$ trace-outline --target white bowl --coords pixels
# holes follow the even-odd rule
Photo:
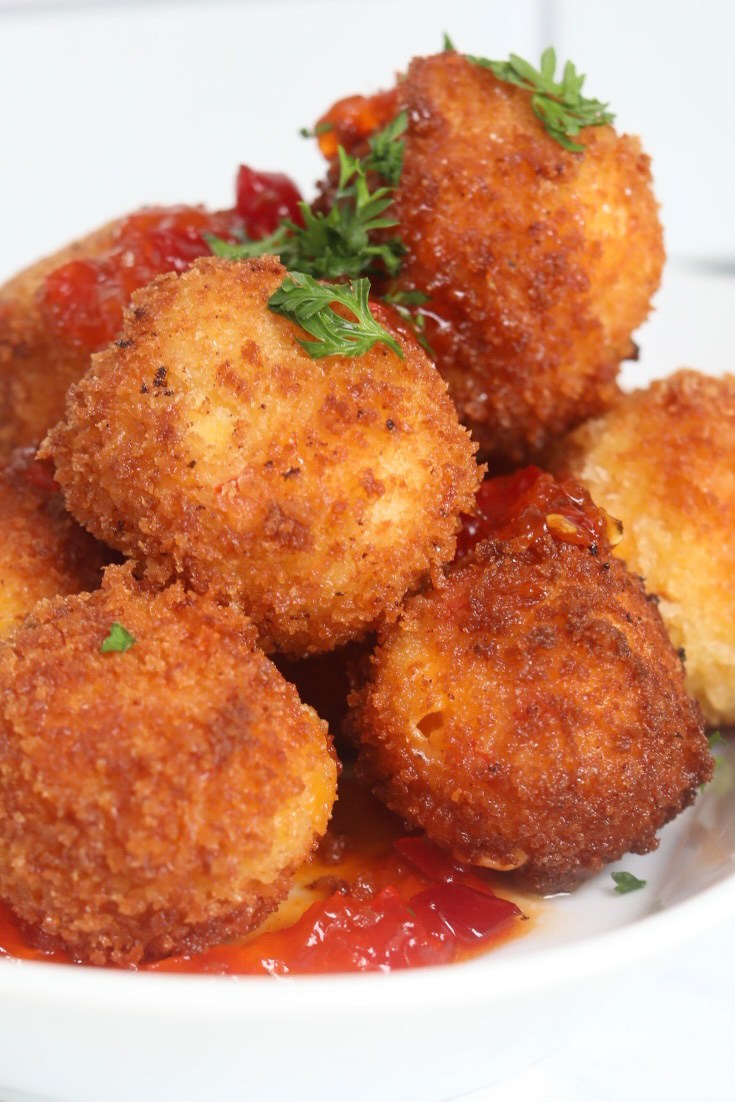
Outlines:
[[[0,1095],[5,1102],[51,1099],[66,1102],[224,1102],[230,1099],[373,1102],[433,1102],[499,1079],[561,1045],[640,961],[661,954],[735,915],[735,802],[720,780],[663,833],[659,851],[619,863],[648,881],[644,890],[618,897],[607,871],[573,895],[544,902],[527,935],[466,964],[391,974],[282,979],[139,974],[0,959]],[[365,17],[362,53],[337,48],[342,31],[333,5],[216,4],[221,26],[212,28],[213,5],[187,5],[173,21],[169,4],[44,15],[43,31],[17,13],[3,26],[9,63],[0,67],[0,90],[14,109],[4,116],[5,148],[15,150],[4,177],[13,217],[4,229],[1,276],[140,202],[228,201],[225,186],[239,157],[265,168],[292,170],[304,185],[318,170],[318,158],[302,144],[282,140],[340,95],[390,79],[390,71],[414,51],[428,52],[441,41],[435,4],[405,6],[402,33],[395,35],[398,5],[382,5],[383,20]],[[729,331],[735,279],[704,270],[668,269],[656,314],[641,334],[642,361],[625,367],[625,385],[641,383],[686,364],[714,373],[733,369]],[[528,20],[529,5],[504,5],[498,52],[526,51],[537,30]],[[473,36],[476,21],[489,23],[489,6],[460,3],[448,29],[470,48],[489,49],[489,31]],[[180,60],[178,83],[157,49],[165,40]],[[320,65],[312,41],[327,36],[329,64]],[[288,42],[276,41],[276,30],[297,26]],[[102,103],[97,131],[90,122],[98,94]],[[300,80],[295,65],[305,58],[310,79]],[[735,769],[735,745],[728,749],[729,768]],[[374,40],[387,48],[381,53],[364,45]],[[63,173],[74,181],[63,195]],[[49,193],[48,164],[55,166]],[[634,80],[623,65],[621,80]]]
[[[499,1079],[559,1047],[636,966],[735,915],[735,804],[732,786],[735,746],[730,744],[719,777],[690,810],[663,830],[660,849],[647,857],[629,857],[618,865],[647,880],[646,888],[620,897],[607,871],[572,895],[543,901],[529,934],[468,963],[388,974],[288,978],[196,976],[132,973],[35,962],[0,961],[0,1085],[3,1101],[140,1102],[264,1099],[316,1102],[348,1096],[351,1102],[437,1102]]]

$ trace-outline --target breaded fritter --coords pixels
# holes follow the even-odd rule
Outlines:
[[[566,439],[551,460],[556,469],[572,473],[585,484],[598,502],[623,520],[624,538],[615,550],[633,571],[646,577],[647,588],[660,597],[660,611],[673,643],[685,651],[688,686],[710,723],[735,724],[735,376],[710,377],[685,369],[640,391],[624,396],[609,413],[580,427]]]
[[[7,637],[40,599],[95,589],[100,585],[102,567],[111,560],[112,553],[83,530],[65,510],[63,498],[55,482],[50,464],[35,460],[35,448],[17,449],[0,469],[0,639]]]
[[[113,221],[67,247],[25,269],[0,289],[0,460],[13,448],[37,442],[63,416],[65,397],[70,385],[79,380],[88,368],[91,353],[105,346],[117,333],[131,292],[165,271],[182,269],[195,257],[210,251],[202,232],[207,230],[224,236],[235,220],[233,212],[207,213],[200,207],[149,208]]]
[[[44,455],[53,456],[69,509],[90,530],[126,554],[146,559],[149,576],[181,575],[199,592],[211,591],[237,601],[257,625],[264,646],[298,654],[328,649],[365,633],[385,616],[394,615],[405,592],[418,584],[430,570],[453,557],[459,512],[470,507],[480,476],[469,434],[460,427],[443,381],[418,345],[397,326],[387,308],[372,308],[403,345],[405,360],[382,343],[357,358],[330,356],[314,361],[300,345],[301,328],[268,309],[268,301],[287,273],[274,258],[247,261],[199,260],[184,275],[163,277],[135,295],[121,340],[94,358],[90,372],[70,394],[66,419],[47,438]]]
[[[556,487],[549,476],[541,476],[534,499],[526,498],[516,519],[497,525],[502,538],[488,539],[451,572],[444,587],[408,600],[401,620],[384,631],[365,683],[351,695],[351,721],[361,743],[358,768],[382,800],[459,859],[507,871],[530,889],[546,892],[568,889],[628,851],[645,853],[657,846],[656,831],[692,801],[699,785],[712,775],[712,762],[697,706],[685,693],[682,665],[668,639],[654,602],[647,601],[641,582],[629,575],[602,536],[606,523],[587,499],[581,520],[582,488]]]
[[[399,236],[408,248],[396,287],[427,292],[426,333],[460,414],[490,458],[517,463],[539,451],[550,439],[606,408],[615,396],[619,362],[635,353],[631,335],[647,316],[651,297],[658,287],[664,254],[648,159],[636,138],[617,135],[610,126],[586,128],[576,139],[586,147],[584,153],[569,152],[552,139],[532,111],[529,93],[500,79],[452,50],[413,60],[391,99],[383,92],[372,102],[344,101],[324,116],[333,127],[320,138],[324,151],[334,156],[338,141],[358,151],[369,127],[379,128],[399,111],[407,111],[403,168],[391,212],[399,224],[386,233]],[[333,166],[321,203],[330,202],[338,169]]]
[[[325,829],[336,793],[336,764],[325,726],[255,646],[256,630],[239,612],[185,592],[179,582],[157,594],[133,578],[130,567],[112,566],[97,593],[42,602],[10,642],[0,646],[0,897],[33,932],[37,943],[66,946],[78,961],[124,965],[203,947],[253,929],[286,895],[293,871]],[[101,645],[117,622],[136,639],[125,652],[101,653]]]

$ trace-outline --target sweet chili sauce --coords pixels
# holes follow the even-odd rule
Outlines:
[[[504,942],[528,929],[529,901],[509,889],[501,875],[460,865],[421,836],[409,834],[402,820],[388,811],[359,783],[347,776],[341,779],[332,822],[316,854],[298,870],[295,886],[283,904],[257,931],[236,942],[219,945],[192,956],[182,955],[139,967],[143,971],[164,972],[279,975],[336,972],[385,971],[461,960]],[[8,909],[0,908],[0,955],[33,960],[69,962],[71,956],[59,950],[48,952],[33,947]],[[518,902],[505,898],[514,893]]]
[[[328,159],[336,158],[338,145],[342,145],[348,153],[375,131],[380,129],[393,119],[397,113],[398,99],[398,87],[369,96],[355,95],[338,100],[318,121],[315,128],[321,152]]]
[[[103,347],[117,335],[132,292],[164,273],[184,271],[195,258],[211,254],[207,234],[233,242],[243,236],[256,241],[270,233],[283,218],[299,219],[300,193],[290,179],[283,174],[258,172],[244,165],[239,168],[236,186],[236,204],[233,209],[210,213],[199,206],[148,207],[117,222],[105,249],[93,257],[72,260],[49,273],[39,288],[37,299],[40,311],[51,332],[66,343],[91,353]]]
[[[487,539],[506,539],[521,537],[534,541],[548,533],[560,542],[587,547],[593,552],[614,546],[622,536],[622,525],[593,503],[586,489],[573,479],[558,480],[535,466],[529,466],[509,475],[486,479],[479,488],[473,515],[462,515],[462,527],[457,540],[456,562],[470,555],[478,542]]]

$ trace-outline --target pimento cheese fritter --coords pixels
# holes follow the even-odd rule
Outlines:
[[[686,693],[681,662],[668,639],[655,604],[647,600],[642,584],[612,555],[604,534],[608,524],[580,487],[559,486],[543,474],[518,514],[497,525],[497,536],[477,544],[472,554],[450,573],[445,587],[408,599],[400,621],[384,630],[364,684],[351,695],[351,722],[360,742],[358,768],[384,802],[461,860],[509,871],[523,884],[542,893],[568,889],[628,851],[645,853],[657,847],[656,831],[692,801],[700,784],[711,777],[713,768],[699,710]]]
[[[5,465],[0,467],[0,639],[7,637],[23,620],[39,600],[98,588],[102,570],[114,554],[93,538],[67,513],[50,464],[35,460],[35,447],[14,451]]]
[[[0,645],[0,897],[32,931],[37,944],[65,945],[79,962],[125,965],[204,947],[255,928],[289,891],[292,872],[326,828],[336,791],[336,764],[324,725],[255,645],[256,630],[240,613],[184,591],[179,582],[157,594],[133,578],[130,567],[109,567],[101,591],[42,602],[9,643]],[[100,649],[117,623],[135,638],[128,650],[103,653]]]
[[[48,435],[44,454],[53,456],[69,509],[91,531],[126,554],[146,561],[150,577],[182,576],[199,592],[209,591],[238,602],[257,625],[263,645],[294,654],[326,650],[360,636],[397,610],[405,593],[453,556],[459,512],[470,508],[481,473],[474,460],[475,446],[459,423],[443,381],[421,349],[381,307],[380,319],[403,346],[405,360],[382,343],[354,358],[331,356],[315,360],[299,345],[302,329],[268,309],[268,301],[287,273],[274,258],[247,261],[198,259],[185,274],[164,276],[134,296],[121,339],[93,359],[91,371],[70,393],[65,420]]]
[[[645,576],[647,588],[660,597],[660,611],[674,645],[686,653],[687,684],[711,724],[735,724],[735,376],[709,377],[691,370],[684,370],[625,396],[607,414],[580,427],[563,442],[551,462],[557,469],[570,472],[587,486],[597,502],[623,520],[624,538],[615,549],[633,571]]]
[[[635,353],[631,335],[644,320],[660,280],[664,251],[649,163],[636,138],[617,135],[611,126],[587,127],[576,139],[586,147],[583,153],[568,152],[549,135],[531,110],[530,95],[450,50],[435,56],[414,59],[393,92],[362,101],[357,96],[336,105],[323,119],[331,128],[319,139],[327,155],[336,156],[337,142],[358,151],[372,128],[379,129],[402,110],[407,113],[403,167],[390,212],[399,224],[385,233],[399,236],[407,248],[396,287],[428,294],[426,333],[461,417],[489,457],[515,464],[539,452],[550,439],[606,408],[615,396],[619,363]],[[321,203],[331,201],[337,169],[332,167]]]

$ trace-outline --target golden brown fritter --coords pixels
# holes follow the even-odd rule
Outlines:
[[[300,327],[267,309],[268,300],[287,274],[275,259],[243,261],[198,260],[186,274],[165,276],[134,296],[121,341],[94,358],[91,371],[70,394],[66,420],[48,436],[44,454],[53,455],[69,509],[93,532],[127,554],[146,558],[150,576],[182,575],[200,593],[208,590],[238,601],[258,626],[263,644],[293,653],[324,650],[360,635],[396,611],[405,592],[453,555],[459,511],[470,507],[480,475],[469,434],[460,427],[444,383],[421,349],[381,312],[381,319],[403,343],[404,360],[382,343],[360,357],[312,359],[299,345]]]
[[[292,872],[326,828],[336,790],[336,765],[324,725],[255,645],[255,628],[237,611],[185,592],[179,583],[156,595],[134,580],[129,567],[109,567],[101,591],[41,603],[13,639],[0,647],[0,897],[34,930],[37,941],[66,945],[80,962],[130,964],[182,951],[192,951],[254,928],[288,892]],[[125,652],[101,653],[100,647],[116,621],[137,641]]]
[[[645,576],[648,590],[660,596],[660,611],[674,645],[685,649],[688,686],[710,723],[735,723],[735,376],[712,378],[687,369],[626,396],[605,416],[582,426],[563,443],[552,461],[557,470],[569,471],[587,485],[597,502],[623,520],[624,538],[615,550],[633,571]]]
[[[17,449],[0,469],[0,639],[7,637],[40,599],[95,589],[100,585],[102,567],[111,560],[112,553],[83,530],[66,511],[62,495],[54,481],[51,465],[35,460],[35,448]]]
[[[34,264],[0,288],[0,458],[6,457],[14,447],[27,446],[41,439],[52,425],[63,415],[65,397],[69,386],[80,378],[89,365],[89,350],[62,340],[47,324],[38,301],[38,293],[46,277],[64,264],[94,256],[108,247],[116,223],[110,223],[83,239]]]
[[[450,573],[445,587],[408,600],[401,620],[384,631],[365,685],[351,695],[352,721],[362,744],[357,766],[388,805],[462,860],[508,870],[527,887],[544,892],[568,889],[628,851],[645,853],[657,846],[656,831],[692,801],[699,785],[712,775],[712,763],[698,708],[686,695],[682,666],[667,637],[656,607],[602,540],[590,545],[567,542],[558,507],[545,516],[547,506],[525,508],[511,534],[477,544],[474,556]]]
[[[390,101],[384,93],[376,97],[375,109],[347,100],[326,115],[335,128],[320,139],[327,153],[335,152],[337,140],[354,147],[368,127],[405,109],[408,117],[402,173],[391,212],[399,224],[387,233],[399,235],[408,249],[397,286],[428,293],[426,332],[461,417],[489,456],[517,463],[541,449],[549,439],[609,406],[616,393],[615,379],[620,361],[635,352],[630,336],[648,315],[650,300],[659,283],[664,254],[648,159],[636,138],[620,136],[609,126],[583,129],[578,140],[586,146],[584,154],[568,152],[549,136],[531,110],[529,94],[448,50],[437,56],[414,59]],[[334,169],[326,192],[331,194]]]

